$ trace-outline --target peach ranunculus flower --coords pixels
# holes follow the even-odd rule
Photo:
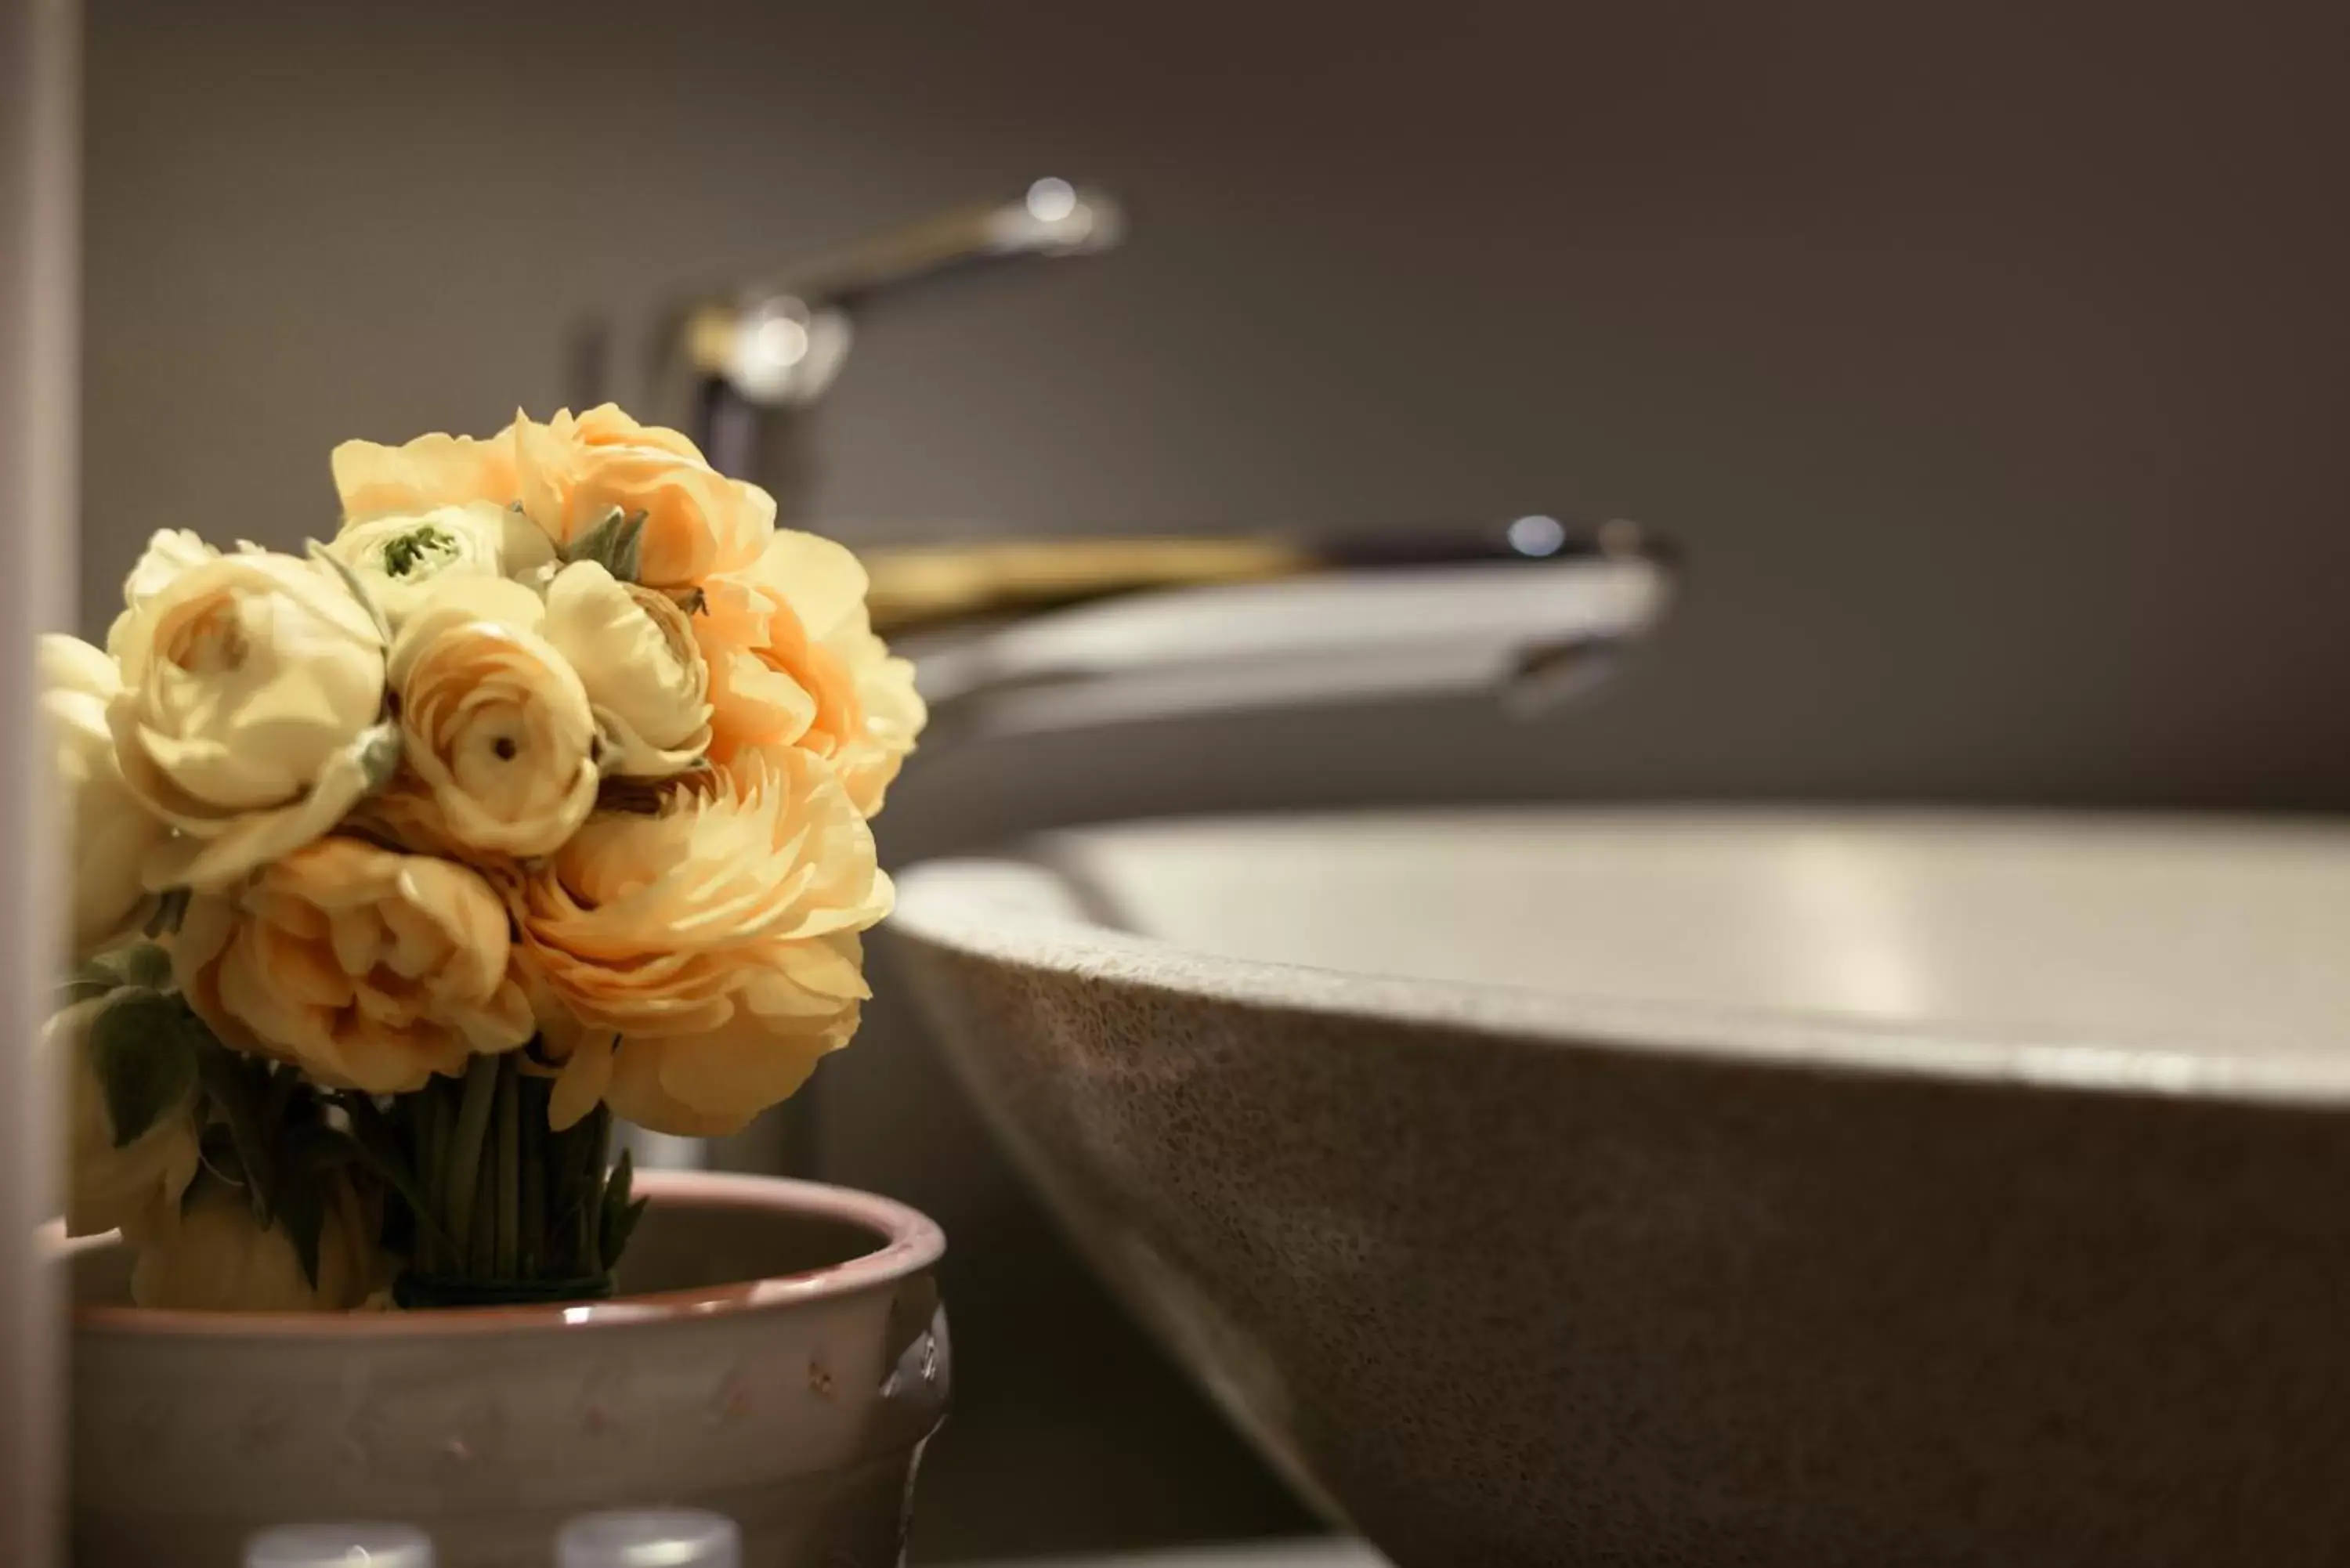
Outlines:
[[[693,622],[711,670],[713,758],[722,761],[790,745],[830,760],[858,810],[868,817],[881,810],[887,787],[912,749],[927,717],[910,661],[892,657],[869,625],[865,570],[847,549],[821,536],[789,530],[776,533],[756,562],[705,584],[703,611]]]
[[[549,854],[571,836],[594,806],[599,775],[595,716],[578,674],[541,633],[546,607],[530,588],[504,580],[469,578],[446,585],[409,618],[392,645],[389,676],[399,701],[405,771],[429,799],[447,838],[473,851],[518,857]]]
[[[498,1053],[527,1043],[536,1028],[526,993],[511,970],[508,913],[497,893],[475,872],[449,861],[406,856],[339,836],[321,840],[279,860],[234,894],[193,899],[172,948],[174,974],[190,1004],[224,1043],[250,1053],[293,1061],[320,1083],[377,1094],[402,1094],[422,1087],[432,1075],[462,1075],[472,1054]]]
[[[371,611],[324,564],[257,550],[216,556],[188,556],[169,535],[159,535],[125,592],[130,606],[109,636],[123,682],[107,714],[123,781],[149,810],[185,836],[156,846],[143,870],[148,888],[223,886],[327,832],[390,767],[392,732],[383,724],[385,641]]]
[[[571,545],[617,510],[624,516],[644,515],[635,581],[650,587],[686,590],[714,574],[744,566],[757,558],[774,530],[775,505],[770,494],[754,484],[727,478],[712,468],[694,443],[674,431],[640,424],[616,406],[605,404],[576,417],[567,409],[543,425],[518,414],[513,433],[519,501],[525,512],[559,545]]]
[[[329,462],[342,505],[346,526],[390,515],[416,515],[442,508],[485,502],[504,509],[518,498],[514,431],[511,428],[485,440],[440,433],[425,434],[397,447],[360,441],[344,441],[334,450]]]
[[[790,749],[721,771],[697,787],[671,792],[653,814],[601,813],[527,878],[515,902],[521,949],[536,990],[557,1007],[540,1018],[550,1054],[567,1058],[552,1106],[556,1126],[569,1126],[601,1098],[620,1116],[679,1137],[729,1133],[799,1088],[821,1056],[851,1038],[866,995],[858,934],[886,916],[893,897],[866,824],[823,759]]]

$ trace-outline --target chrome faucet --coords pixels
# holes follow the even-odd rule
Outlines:
[[[1372,533],[1004,541],[909,548],[866,548],[876,625],[914,655],[940,739],[1107,722],[1171,711],[1350,701],[1458,687],[1496,691],[1515,711],[1539,707],[1593,683],[1663,614],[1673,577],[1671,554],[1646,529],[1623,518],[1584,524],[1535,511],[1484,524]],[[1011,200],[964,208],[812,258],[681,311],[670,338],[671,401],[684,404],[702,449],[720,470],[782,483],[781,514],[803,526],[811,462],[806,415],[840,375],[859,311],[884,295],[943,273],[994,261],[1094,254],[1122,244],[1128,227],[1122,203],[1100,189],[1046,177]]]

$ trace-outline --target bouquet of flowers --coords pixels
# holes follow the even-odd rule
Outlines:
[[[860,938],[891,906],[868,824],[925,721],[910,671],[870,630],[863,569],[839,545],[777,527],[768,494],[715,472],[689,440],[608,407],[515,423],[488,440],[431,434],[399,447],[347,441],[331,457],[343,514],[336,537],[302,556],[159,532],[130,575],[105,647],[45,639],[43,698],[73,819],[73,943],[80,964],[47,1033],[70,1088],[69,1231],[120,1231],[135,1251],[134,1299],[155,1307],[327,1310],[606,1295],[640,1203],[607,1151],[613,1116],[671,1135],[724,1135],[791,1094],[856,1031],[865,988]]]

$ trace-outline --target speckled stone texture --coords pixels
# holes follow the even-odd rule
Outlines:
[[[915,872],[895,940],[943,1040],[1002,1134],[1100,1268],[1274,1459],[1405,1568],[1617,1563],[1646,1568],[2335,1564],[2350,1555],[2350,1115],[2336,1109],[2019,1085],[1987,1077],[1764,1063],[1376,1014],[1327,976],[1313,1006],[1216,994],[1213,975],[1130,940],[1097,944],[1072,910],[966,907],[971,888]]]

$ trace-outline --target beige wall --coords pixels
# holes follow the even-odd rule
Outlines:
[[[928,759],[884,823],[900,858],[1047,820],[1201,805],[1577,794],[1799,795],[2337,808],[2350,804],[2350,530],[2345,519],[2350,116],[2340,6],[1796,4],[1020,5],[240,4],[106,0],[91,32],[87,614],[95,623],[143,532],[165,523],[281,540],[327,523],[324,452],[336,438],[486,425],[569,395],[567,347],[584,322],[609,324],[626,390],[650,321],[679,289],[1052,171],[1105,181],[1132,200],[1134,242],[1114,257],[937,288],[872,317],[820,426],[820,509],[858,540],[939,528],[1137,529],[1286,521],[1394,526],[1541,508],[1641,517],[1683,536],[1697,566],[1675,634],[1629,687],[1571,722],[1528,732],[1469,710],[1202,725]],[[1271,1523],[1280,1507],[1099,1304],[1026,1209],[898,1005],[885,996],[865,1043],[825,1073],[818,1168],[929,1204],[955,1236],[968,1403],[933,1491],[931,1548],[1027,1546]]]

